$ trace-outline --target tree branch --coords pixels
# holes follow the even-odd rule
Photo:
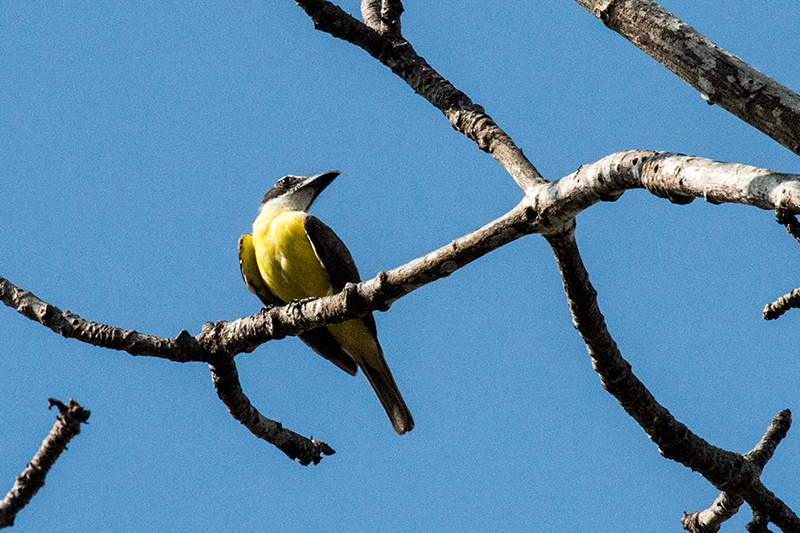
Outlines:
[[[381,34],[387,34],[393,38],[402,38],[400,17],[404,9],[401,0],[362,0],[361,5],[361,10],[363,21],[367,26]]]
[[[41,324],[66,338],[73,338],[96,346],[125,351],[133,355],[148,355],[167,359],[178,362],[201,361],[208,360],[190,334],[184,330],[174,339],[154,336],[86,320],[75,314],[61,309],[41,300],[28,291],[17,287],[4,278],[0,276],[0,300],[8,306],[13,308],[23,315]]]
[[[773,320],[778,318],[791,308],[800,308],[800,288],[798,288],[793,290],[789,293],[779,298],[775,301],[766,305],[762,312],[762,317],[766,320]]]
[[[381,13],[381,0],[362,0],[360,5],[361,5],[362,18],[365,24],[365,25],[379,33],[382,33],[383,27]]]
[[[524,201],[508,213],[489,224],[433,252],[357,285],[349,284],[341,293],[323,298],[294,301],[284,306],[265,309],[256,314],[229,322],[206,323],[201,333],[194,338],[184,330],[175,338],[157,337],[90,321],[41,300],[28,291],[19,288],[0,276],[0,300],[23,315],[44,325],[60,335],[98,346],[125,351],[134,355],[147,355],[179,362],[211,362],[218,356],[250,352],[267,341],[301,333],[306,330],[362,316],[376,309],[387,310],[395,300],[428,283],[444,277],[489,252],[535,230],[537,225],[529,206]]]
[[[339,294],[318,299],[299,301],[233,322],[211,324],[197,340],[205,346],[221,344],[221,351],[227,352],[226,343],[251,339],[254,347],[270,338],[280,338],[308,329],[360,316],[374,310],[387,311],[393,302],[424,285],[445,277],[491,251],[530,233],[556,234],[571,226],[575,215],[597,202],[617,200],[627,189],[645,188],[657,195],[678,203],[688,203],[697,196],[713,203],[736,202],[771,210],[780,204],[787,210],[800,212],[800,175],[778,173],[764,169],[663,152],[629,151],[611,155],[553,183],[540,185],[516,207],[498,219],[424,256],[356,285],[349,285]]]
[[[291,459],[296,460],[303,465],[318,464],[323,455],[331,455],[336,452],[326,443],[312,438],[306,438],[282,426],[280,422],[274,421],[266,418],[252,405],[242,389],[238,376],[238,372],[232,357],[221,357],[209,364],[215,388],[219,397],[227,407],[232,416],[246,427],[256,436],[272,444],[282,451]]]
[[[784,225],[788,234],[795,238],[800,244],[800,223],[795,215],[783,209],[779,208],[776,211],[776,218],[778,223]]]
[[[735,202],[772,210],[780,207],[788,212],[800,212],[800,175],[779,173],[765,169],[664,152],[628,151],[613,154],[593,163],[582,166],[575,172],[555,182],[539,185],[516,207],[498,219],[426,255],[356,285],[349,285],[339,294],[317,299],[297,301],[230,322],[206,323],[197,338],[184,331],[175,338],[157,337],[85,320],[68,311],[63,311],[0,277],[0,300],[22,314],[64,336],[99,346],[126,351],[134,355],[148,355],[180,362],[198,361],[209,362],[216,356],[250,352],[263,343],[314,328],[360,316],[374,310],[388,310],[393,302],[422,286],[447,276],[478,258],[525,235],[533,233],[556,234],[571,226],[574,215],[600,201],[615,201],[628,189],[646,188],[656,195],[681,204],[700,197],[712,203]]]
[[[599,19],[608,27],[628,40],[696,89],[709,104],[716,104],[772,138],[796,154],[800,154],[800,96],[713,43],[652,0],[575,0],[582,6]]]
[[[753,513],[753,519],[750,523],[746,524],[745,529],[750,533],[772,533],[768,528],[769,520],[765,516],[755,510]]]
[[[574,216],[598,201],[615,201],[628,189],[645,188],[655,195],[679,204],[688,204],[696,198],[702,198],[711,203],[739,203],[770,210],[780,207],[789,212],[800,213],[800,175],[783,173],[740,164],[720,162],[688,155],[642,150],[631,150],[612,154],[594,163],[581,166],[576,172],[548,185],[537,188],[533,203],[540,217],[553,221]]]
[[[590,282],[576,245],[573,231],[560,234],[551,234],[546,237],[554,253],[563,282],[574,324],[585,343],[595,370],[600,376],[602,386],[615,397],[628,414],[635,419],[658,448],[660,454],[700,473],[718,489],[741,495],[753,509],[763,513],[774,523],[786,531],[800,531],[800,520],[791,509],[761,484],[759,479],[760,469],[752,462],[738,454],[715,447],[693,433],[683,424],[675,419],[667,409],[658,403],[640,380],[633,374],[630,364],[622,357],[616,344],[608,331],[596,299],[597,294]]]
[[[15,518],[19,511],[25,507],[44,484],[46,475],[64,450],[71,439],[80,433],[80,424],[87,423],[91,412],[85,409],[71,399],[66,406],[58,400],[50,398],[49,407],[57,406],[60,412],[54,425],[50,432],[43,442],[35,456],[25,469],[16,479],[14,486],[0,503],[0,529],[14,525]]]
[[[743,498],[737,494],[726,492],[722,492],[707,510],[684,515],[681,521],[684,529],[696,533],[713,533],[719,530],[722,523],[733,517],[744,502]],[[751,461],[760,473],[774,453],[778,445],[786,435],[791,425],[791,413],[788,409],[777,414],[772,421],[765,434],[756,446],[749,452],[742,457],[746,460]]]
[[[305,10],[314,23],[315,28],[360,47],[387,66],[416,92],[425,98],[446,115],[453,127],[477,143],[480,149],[490,153],[508,172],[524,191],[528,192],[536,185],[546,182],[521,150],[479,105],[474,104],[468,96],[456,88],[429,65],[399,33],[399,15],[393,1],[384,0],[381,15],[381,24],[385,22],[384,16],[396,16],[398,33],[391,32],[381,33],[377,30],[377,1],[362,2],[362,13],[367,24],[360,22],[332,3],[325,0],[298,0],[298,5]]]
[[[381,17],[383,24],[383,32],[388,34],[395,38],[401,38],[401,16],[404,10],[401,0],[382,0],[381,13]]]

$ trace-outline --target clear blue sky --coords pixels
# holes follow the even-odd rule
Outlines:
[[[327,441],[338,453],[306,468],[249,434],[216,398],[206,366],[135,357],[62,338],[7,308],[0,308],[0,492],[6,493],[55,420],[46,398],[75,399],[93,411],[90,423],[53,468],[42,491],[18,517],[14,532],[127,531],[680,531],[680,513],[705,508],[718,494],[701,476],[659,456],[655,447],[600,384],[571,321],[551,253],[541,236],[524,238],[407,297],[376,317],[385,352],[417,424],[405,437],[396,435],[363,376],[351,378],[293,339],[270,343],[236,358],[244,389],[261,412],[294,430]],[[3,3],[0,33],[0,275],[47,301],[86,318],[157,335],[197,334],[205,321],[237,319],[261,308],[240,279],[236,249],[238,235],[249,231],[263,193],[281,176],[335,169],[343,172],[312,209],[346,241],[366,279],[418,257],[486,223],[516,205],[522,194],[498,163],[454,130],[439,112],[362,50],[317,31],[295,2],[11,2]],[[755,444],[776,412],[789,407],[800,417],[797,311],[773,323],[760,319],[762,305],[798,286],[800,249],[768,212],[745,206],[675,205],[638,190],[611,204],[596,205],[578,217],[578,241],[612,333],[638,376],[675,416],[713,444],[745,453]],[[486,109],[551,181],[617,150],[640,148],[672,151],[800,173],[798,157],[714,105],[572,2],[406,2],[404,35],[439,72]],[[663,5],[717,43],[794,90],[800,89],[799,16],[783,2],[672,2]],[[763,475],[769,487],[799,511],[800,430],[793,428]],[[738,531],[749,518],[745,512],[725,529]]]

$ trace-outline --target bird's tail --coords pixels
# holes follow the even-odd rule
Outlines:
[[[365,361],[360,365],[370,384],[378,397],[388,416],[396,432],[401,435],[414,428],[414,419],[405,403],[381,352],[382,365],[375,367]]]
[[[401,435],[414,428],[414,420],[395,382],[377,339],[361,318],[327,326],[329,331],[347,352],[351,354],[358,363],[383,406],[396,432]]]

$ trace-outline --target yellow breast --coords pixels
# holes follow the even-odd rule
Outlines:
[[[265,282],[273,294],[285,302],[297,299],[325,296],[334,293],[329,277],[309,238],[303,224],[306,213],[299,211],[283,211],[276,213],[261,213],[254,224],[253,241],[259,270]]]

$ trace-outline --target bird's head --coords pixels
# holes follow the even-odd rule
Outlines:
[[[310,177],[294,176],[289,175],[282,178],[265,194],[260,207],[259,212],[267,208],[276,207],[293,211],[308,211],[314,201],[321,192],[339,175],[339,171],[328,171]]]

